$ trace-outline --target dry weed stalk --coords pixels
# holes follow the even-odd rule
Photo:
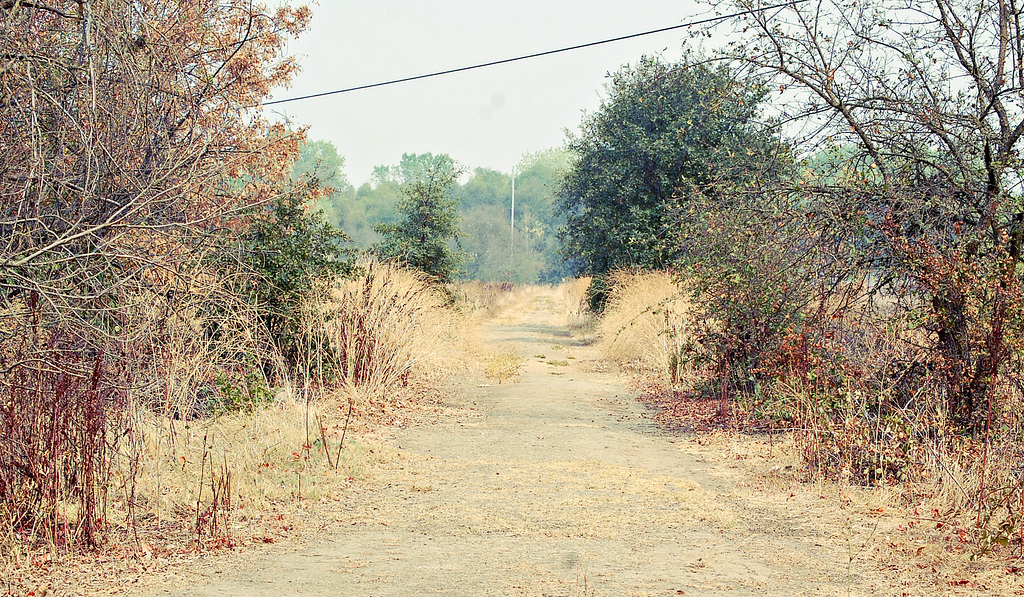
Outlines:
[[[456,366],[460,360],[459,340],[466,336],[465,319],[448,306],[447,296],[423,276],[394,264],[373,262],[367,265],[362,275],[353,280],[342,280],[324,288],[305,306],[303,323],[308,344],[307,353],[316,354],[312,369],[314,379],[327,380],[333,377],[371,392],[380,393],[397,384],[406,383],[409,375],[415,372],[437,371]]]
[[[381,454],[359,441],[346,440],[344,450],[337,449],[343,429],[344,413],[331,402],[313,403],[310,417],[320,420],[323,426],[322,436],[307,444],[303,404],[282,400],[257,410],[231,413],[184,423],[146,412],[140,425],[143,444],[134,498],[141,516],[153,519],[164,534],[173,535],[175,530],[187,529],[193,540],[200,531],[204,541],[226,541],[233,524],[258,517],[259,513],[274,505],[290,502],[301,492],[303,499],[320,499],[336,481],[365,476],[365,467]],[[330,462],[326,452],[332,448],[333,452]]]

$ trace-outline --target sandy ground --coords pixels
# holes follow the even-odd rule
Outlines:
[[[519,379],[498,385],[479,376],[455,381],[437,420],[395,430],[389,442],[396,455],[367,483],[317,513],[328,524],[304,545],[279,545],[194,563],[176,570],[173,578],[138,588],[133,594],[146,596],[297,595],[351,596],[480,595],[931,595],[939,585],[917,576],[901,580],[899,570],[921,564],[875,548],[881,533],[870,498],[837,496],[833,490],[798,484],[784,477],[789,456],[767,440],[699,439],[658,430],[644,407],[631,399],[623,381],[563,326],[551,294],[541,294],[485,329],[494,350],[516,350],[527,362]]]

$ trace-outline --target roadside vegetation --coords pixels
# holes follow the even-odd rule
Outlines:
[[[1021,244],[1024,240],[1019,149],[1024,124],[1019,79],[1024,56],[1012,42],[1017,16],[996,4],[970,5],[942,0],[929,4],[797,5],[744,18],[740,39],[709,58],[691,54],[675,65],[648,58],[611,76],[601,109],[586,118],[570,144],[576,155],[560,192],[568,254],[577,258],[577,272],[593,276],[591,304],[603,313],[603,348],[610,357],[659,372],[663,404],[694,405],[703,423],[795,432],[809,477],[873,487],[899,487],[907,508],[929,508],[950,550],[1024,557],[1024,373]],[[757,3],[738,3],[728,9],[757,9]]]
[[[936,0],[932,3],[796,4],[766,12],[745,0],[720,5],[745,14],[736,42],[706,56],[691,52],[675,64],[648,56],[610,75],[603,103],[560,148],[526,155],[512,174],[477,168],[460,184],[460,167],[444,154],[407,154],[356,190],[346,180],[334,146],[264,117],[259,103],[289,82],[299,65],[284,50],[312,18],[307,7],[274,9],[241,1],[171,3],[100,0],[4,3],[0,9],[0,294],[0,567],[7,579],[82,550],[125,549],[132,553],[168,553],[276,540],[287,535],[279,508],[333,496],[387,456],[365,431],[470,362],[499,384],[516,378],[528,355],[474,353],[473,324],[517,304],[517,283],[564,283],[567,324],[611,359],[643,374],[663,405],[702,405],[699,424],[795,435],[807,478],[895,489],[905,507],[927,511],[952,551],[1024,558],[1024,205],[1020,153],[1024,124],[1024,53],[1018,8],[1001,3]],[[518,206],[514,230],[504,206],[515,175]],[[569,362],[540,354],[532,356],[557,368]]]
[[[415,403],[440,383],[440,376],[472,362],[472,325],[480,311],[496,310],[513,285],[500,285],[472,299],[449,282],[458,259],[444,260],[459,219],[451,212],[444,231],[418,226],[454,205],[432,170],[412,174],[399,188],[408,198],[406,228],[382,226],[381,260],[357,251],[314,205],[332,193],[334,175],[310,166],[299,155],[309,146],[302,132],[263,120],[257,107],[270,91],[287,83],[298,65],[282,51],[308,24],[311,13],[305,7],[270,10],[248,2],[161,4],[106,0],[97,2],[16,3],[0,8],[6,32],[0,39],[0,126],[4,138],[0,179],[0,511],[0,572],[6,592],[35,590],[32,579],[56,572],[51,568],[93,552],[124,560],[287,539],[294,524],[284,510],[336,494],[365,477],[369,466],[388,457],[372,439],[373,423],[398,421],[397,405]],[[435,251],[427,256],[403,253],[417,231],[429,236],[412,249]],[[333,148],[313,144],[320,159]]]

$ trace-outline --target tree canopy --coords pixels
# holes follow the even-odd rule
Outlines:
[[[104,0],[89,3],[61,2],[52,7],[15,2],[0,7],[5,30],[0,39],[0,137],[0,305],[2,310],[32,291],[68,315],[78,314],[86,302],[95,308],[148,275],[189,274],[195,269],[177,266],[196,257],[205,245],[198,238],[220,224],[232,224],[232,212],[241,205],[268,201],[279,189],[264,182],[281,179],[290,167],[300,136],[263,120],[257,107],[275,86],[286,84],[298,66],[282,53],[288,37],[302,31],[311,16],[307,8],[284,8],[271,14],[247,1],[169,4]]]
[[[812,165],[793,183],[810,215],[844,224],[857,239],[853,252],[870,275],[871,292],[900,297],[901,315],[926,324],[919,330],[927,339],[925,361],[944,381],[949,417],[966,428],[981,430],[991,409],[996,378],[1012,364],[1012,346],[1021,346],[1021,253],[1024,248],[1021,143],[1024,128],[1024,52],[1019,8],[996,1],[939,0],[900,2],[881,0],[851,4],[835,2],[790,6],[770,13],[757,10],[761,3],[742,0],[733,8],[751,12],[740,24],[747,37],[721,53],[757,76],[768,78],[786,99],[777,108],[806,154],[831,156]]]
[[[555,208],[555,195],[569,160],[569,151],[563,148],[554,148],[524,155],[516,168],[516,224],[514,233],[510,225],[511,174],[487,168],[475,168],[461,186],[456,179],[451,188],[451,196],[457,200],[460,223],[460,241],[466,257],[460,276],[468,279],[509,281],[527,283],[556,281],[569,274],[560,255],[557,231],[565,222]],[[447,154],[404,154],[398,164],[376,166],[371,181],[355,189],[348,185],[342,173],[336,180],[334,173],[342,171],[344,161],[328,141],[317,141],[303,146],[296,173],[311,172],[333,190],[318,203],[328,220],[346,233],[356,247],[367,249],[381,242],[380,227],[396,226],[402,217],[399,206],[404,197],[403,186],[420,178],[434,165],[443,162],[454,172],[455,164]]]
[[[659,58],[644,58],[634,66],[627,66],[610,76],[605,97],[596,113],[586,116],[578,133],[570,137],[569,148],[576,154],[559,193],[559,208],[565,216],[564,251],[579,273],[600,275],[621,267],[665,268],[677,264],[685,239],[680,237],[679,208],[693,192],[707,193],[724,181],[738,181],[772,172],[772,164],[784,164],[786,153],[775,137],[757,122],[759,104],[767,93],[756,81],[739,78],[726,66],[713,66],[688,59],[670,65]]]
[[[401,185],[402,198],[397,206],[402,218],[394,225],[380,224],[373,229],[382,236],[382,240],[370,250],[382,259],[393,259],[427,274],[442,283],[450,282],[457,275],[464,258],[462,252],[451,244],[457,244],[459,233],[458,200],[452,197],[452,189],[457,183],[458,171],[450,157],[443,155],[432,158],[421,171],[411,170],[408,174],[414,177]]]

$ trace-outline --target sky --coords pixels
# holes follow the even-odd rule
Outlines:
[[[309,127],[309,139],[331,141],[345,159],[347,180],[357,186],[369,179],[374,166],[397,164],[403,153],[447,153],[465,168],[487,167],[509,173],[524,153],[560,146],[565,142],[565,129],[578,129],[584,112],[597,110],[607,74],[646,55],[661,55],[670,60],[680,58],[688,33],[686,28],[586,49],[441,77],[266,107],[269,116]],[[298,57],[303,69],[290,89],[277,91],[274,100],[362,85],[513,57],[680,24],[711,15],[708,6],[692,0],[589,0],[431,0],[322,0],[313,6],[312,27],[289,45],[288,52]]]

